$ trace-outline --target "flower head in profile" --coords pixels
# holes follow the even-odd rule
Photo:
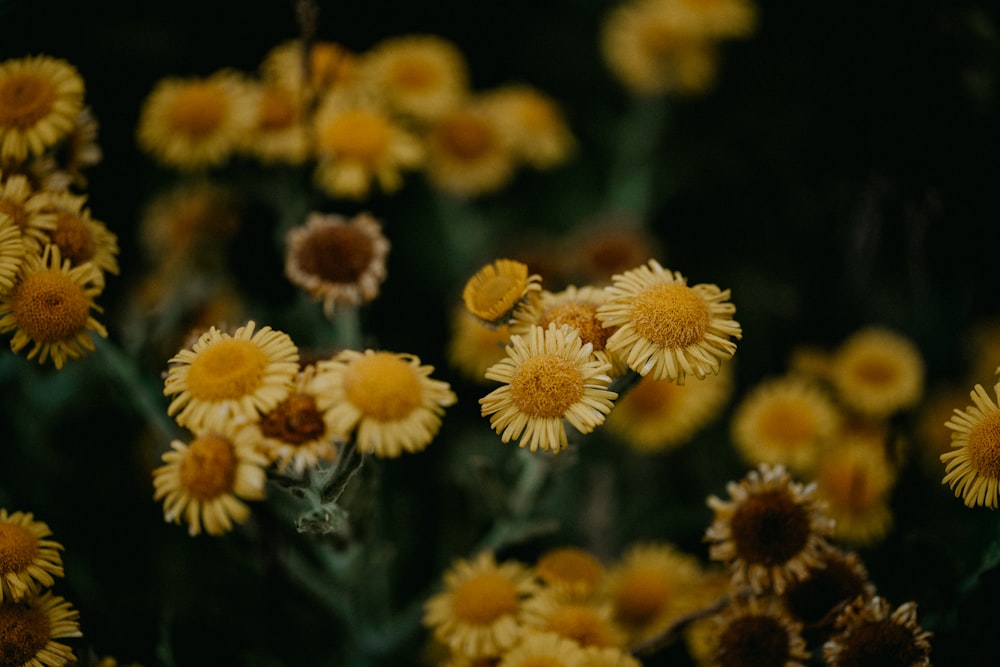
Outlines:
[[[20,231],[26,252],[40,254],[47,239],[47,231],[55,228],[55,215],[42,206],[45,192],[36,189],[24,174],[14,173],[4,173],[0,170],[0,219],[7,219]]]
[[[56,640],[60,639],[81,637],[78,619],[80,614],[69,602],[49,591],[36,595],[29,595],[18,601],[10,600],[0,601],[0,656],[3,660],[3,664],[21,667],[59,667],[76,663],[74,653],[70,647]]]
[[[585,435],[603,423],[618,393],[608,390],[611,381],[608,364],[594,359],[591,344],[583,344],[577,331],[566,326],[550,325],[546,330],[536,326],[525,336],[512,336],[506,357],[488,370],[485,377],[504,384],[479,400],[482,416],[490,416],[490,424],[505,443],[517,438],[521,447],[558,453],[569,446],[564,421]]]
[[[647,264],[613,277],[613,284],[606,288],[611,297],[598,310],[598,317],[606,327],[618,327],[606,344],[611,353],[623,356],[628,366],[643,376],[650,374],[657,379],[674,380],[682,384],[687,374],[703,379],[708,373],[718,373],[722,361],[732,357],[737,347],[731,338],[742,339],[742,330],[738,322],[732,319],[736,307],[729,302],[730,290],[720,290],[715,284],[697,284],[689,287],[686,278],[679,273],[665,269],[654,259]]]
[[[41,255],[31,255],[25,261],[16,283],[6,294],[0,294],[0,332],[15,331],[9,345],[16,354],[31,344],[27,357],[44,364],[50,358],[57,369],[61,369],[68,359],[76,359],[95,349],[92,333],[106,338],[106,328],[93,317],[92,312],[100,310],[93,300],[102,292],[98,284],[98,272],[89,262],[71,268],[69,260],[63,260],[57,246],[48,245]]]
[[[510,327],[505,324],[490,327],[461,305],[454,309],[451,322],[451,334],[448,344],[448,357],[450,364],[468,379],[478,383],[484,383],[488,381],[485,377],[486,370],[505,357],[505,347],[510,341]]]
[[[383,235],[381,224],[368,213],[361,213],[349,219],[339,215],[311,213],[303,225],[290,229],[286,236],[285,273],[289,280],[322,302],[327,313],[333,313],[337,305],[358,306],[371,301],[378,295],[379,289],[386,276],[386,261],[391,242]]]
[[[72,267],[89,262],[98,270],[98,285],[103,287],[105,274],[117,275],[119,271],[118,258],[119,249],[117,236],[109,230],[104,222],[93,218],[84,196],[78,196],[66,191],[43,191],[31,204],[41,212],[53,214],[52,226],[45,230],[46,242],[58,246],[62,258],[69,261]]]
[[[10,216],[0,214],[0,296],[13,288],[14,280],[19,271],[25,256],[25,248],[21,232]]]
[[[512,149],[518,159],[536,168],[545,169],[553,167],[566,161],[575,149],[575,140],[557,103],[543,92],[529,85],[519,84],[502,86],[483,94],[483,102],[495,108],[498,116],[508,123]]]
[[[780,595],[791,581],[806,579],[810,568],[821,564],[820,553],[827,546],[835,524],[825,513],[816,496],[815,484],[804,486],[794,481],[783,466],[760,464],[757,469],[751,470],[742,481],[727,483],[728,501],[713,495],[706,501],[715,514],[704,539],[710,544],[710,558],[728,564],[731,570],[733,586],[750,586],[755,593],[771,590]]]
[[[775,598],[752,597],[746,598],[735,598],[713,618],[715,626],[712,633],[715,639],[715,647],[712,658],[712,664],[722,666],[765,665],[777,667],[806,667],[809,663],[810,654],[802,634],[802,625],[789,616]]]
[[[970,394],[973,404],[964,410],[955,409],[952,417],[944,426],[952,430],[952,449],[939,457],[946,467],[942,483],[949,485],[968,507],[983,506],[993,509],[997,508],[1000,495],[1000,407],[1000,382],[993,388],[998,401],[993,400],[982,385],[977,384]]]
[[[883,327],[871,326],[856,331],[843,342],[835,352],[831,363],[830,378],[841,402],[850,409],[870,418],[886,418],[901,410],[913,408],[922,399],[924,380],[924,361],[917,347],[909,338]]]
[[[231,334],[220,331],[213,326],[199,337],[190,348],[179,351],[170,361],[164,385],[164,395],[173,397],[167,411],[181,425],[195,430],[207,427],[218,427],[232,419],[256,421],[260,415],[272,409],[290,394],[299,366],[298,349],[289,336],[268,326],[257,329],[253,320]]]
[[[23,162],[30,156],[41,156],[71,132],[83,107],[84,83],[76,68],[64,60],[44,55],[10,59],[0,62],[0,162]]]
[[[352,434],[360,452],[386,458],[395,458],[404,452],[415,453],[426,448],[438,433],[445,408],[455,404],[457,397],[446,382],[432,378],[433,366],[423,365],[415,355],[367,349],[363,352],[344,350],[332,358],[318,363],[318,371],[324,375],[324,402],[318,406],[327,411],[328,421],[335,433],[347,440]]]
[[[162,455],[163,464],[152,472],[155,501],[163,500],[165,520],[174,523],[187,522],[190,536],[197,535],[203,531],[210,535],[220,535],[233,530],[234,524],[243,523],[249,516],[250,510],[244,501],[259,501],[265,497],[267,457],[257,450],[257,433],[248,425],[231,422],[220,429],[203,429],[195,432],[193,439],[187,443],[177,440],[171,443],[172,449]]]
[[[541,293],[541,277],[536,274],[529,274],[529,267],[525,263],[510,259],[498,259],[484,266],[471,277],[464,286],[462,296],[464,305],[469,312],[487,325],[494,326],[508,324],[516,309],[524,307]]]
[[[896,667],[918,667],[930,665],[931,633],[924,630],[918,623],[915,603],[907,602],[894,609],[883,596],[875,596],[869,599],[859,598],[845,608],[838,616],[835,624],[838,631],[823,645],[823,654],[827,664],[833,667],[846,667],[858,665],[881,665]]]
[[[520,618],[524,602],[536,592],[537,586],[530,569],[514,559],[497,563],[493,552],[482,551],[472,558],[456,560],[443,576],[443,590],[430,597],[424,605],[423,624],[433,632],[435,638],[456,653],[472,659],[499,656],[515,645],[521,636]]]
[[[17,511],[9,513],[5,508],[0,508],[0,603],[7,601],[18,601],[54,584],[54,577],[63,577],[63,567],[61,555],[62,545],[50,538],[53,534],[46,523],[34,520],[34,514]]]

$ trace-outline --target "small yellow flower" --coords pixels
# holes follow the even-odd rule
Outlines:
[[[607,374],[611,366],[593,358],[591,343],[583,344],[577,331],[566,326],[560,328],[550,325],[548,329],[535,326],[526,336],[512,336],[506,358],[493,366],[486,372],[486,378],[505,383],[480,400],[482,416],[490,416],[490,424],[505,443],[517,438],[521,447],[558,453],[569,446],[564,421],[584,435],[603,423],[618,393],[608,390],[611,380]]]
[[[301,40],[295,39],[283,42],[272,48],[264,57],[259,68],[263,80],[296,93],[306,95],[308,99],[317,98],[330,91],[351,86],[357,81],[360,57],[339,43],[321,40],[313,41],[309,47],[308,58],[304,52],[304,45]],[[303,85],[303,81],[308,81],[308,85]]]
[[[265,164],[303,164],[310,158],[312,149],[304,104],[301,94],[294,89],[273,83],[257,82],[250,85],[256,107],[256,114],[252,127],[239,141],[240,149]]]
[[[835,352],[831,365],[830,377],[840,401],[849,408],[869,418],[886,418],[901,410],[912,408],[922,399],[924,379],[924,362],[916,345],[905,336],[883,327],[872,326],[858,330],[846,339]]]
[[[557,103],[545,94],[531,86],[521,84],[501,86],[483,94],[483,103],[495,107],[497,115],[507,123],[513,151],[519,159],[536,168],[548,169],[566,161],[575,149],[575,140]]]
[[[612,607],[608,600],[585,600],[569,598],[557,589],[549,589],[537,593],[523,605],[522,625],[528,630],[553,633],[571,640],[584,649],[619,648],[626,648],[627,635],[612,617]]]
[[[835,624],[837,631],[823,646],[823,655],[829,667],[846,667],[856,665],[892,664],[913,667],[931,666],[930,632],[924,631],[917,621],[916,606],[915,602],[907,602],[893,609],[885,598],[877,596],[870,599],[858,599],[844,609],[838,616]]]
[[[54,640],[81,637],[78,620],[79,612],[65,599],[48,591],[38,595],[30,595],[19,601],[5,600],[0,603],[0,655],[3,659],[3,664],[24,667],[59,667],[77,663],[70,647]]]
[[[62,577],[64,573],[60,552],[64,547],[50,538],[53,534],[46,523],[34,520],[33,513],[15,512],[10,513],[5,509],[0,507],[0,603],[7,601],[18,601],[54,584],[54,577]]]
[[[507,122],[494,107],[477,98],[465,101],[432,120],[425,131],[426,160],[425,171],[432,186],[450,195],[469,198],[496,192],[511,181],[516,168],[515,155]]]
[[[13,222],[21,233],[26,252],[40,254],[47,239],[46,232],[55,227],[55,214],[47,211],[41,205],[45,192],[36,190],[24,174],[4,174],[0,171],[0,219],[5,218]]]
[[[558,591],[575,599],[587,599],[599,588],[605,574],[605,567],[597,557],[583,548],[570,546],[555,547],[545,552],[536,560],[534,568],[536,576],[548,588]]]
[[[1000,407],[978,383],[970,394],[974,405],[966,407],[964,411],[955,408],[952,418],[943,425],[953,431],[951,450],[939,457],[946,465],[946,473],[941,483],[949,485],[968,507],[983,506],[993,509],[997,508],[1000,495]],[[1000,382],[994,388],[994,393],[1000,402]]]
[[[119,252],[117,236],[109,230],[104,222],[92,218],[90,209],[85,206],[87,196],[78,196],[66,191],[44,191],[32,201],[32,208],[41,213],[51,213],[54,217],[52,226],[45,230],[46,242],[58,246],[61,256],[75,266],[90,262],[98,271],[98,286],[103,287],[106,273],[117,275],[119,271],[117,256]]]
[[[462,294],[463,302],[470,313],[488,325],[494,326],[507,324],[516,309],[525,306],[541,292],[541,277],[536,274],[529,275],[528,266],[521,262],[509,259],[499,259],[484,266],[466,282]]]

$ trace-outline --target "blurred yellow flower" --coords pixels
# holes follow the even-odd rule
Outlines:
[[[64,60],[44,55],[37,55],[0,61],[0,162],[23,162],[30,156],[39,157],[72,131],[83,106],[84,83],[76,68]]]
[[[451,365],[468,379],[481,384],[488,382],[485,373],[488,368],[505,357],[505,348],[510,340],[510,329],[509,325],[489,326],[461,305],[454,309],[451,321],[451,334],[448,344],[448,359]]]
[[[0,604],[0,652],[5,664],[21,667],[59,667],[76,663],[74,653],[70,647],[54,640],[82,637],[78,623],[79,613],[69,602],[49,591],[36,595],[30,595],[19,601],[3,600]]]
[[[830,379],[842,404],[866,417],[875,418],[887,418],[899,411],[914,407],[922,398],[924,387],[924,362],[919,350],[910,339],[892,330],[878,326],[869,326],[853,332],[834,352],[830,369]]]
[[[498,191],[512,180],[517,165],[506,121],[500,117],[497,109],[479,99],[470,99],[436,117],[429,124],[424,135],[426,150],[425,172],[432,186],[450,195],[467,198],[476,197]]]
[[[560,108],[552,98],[534,87],[524,84],[509,84],[482,93],[482,102],[494,108],[498,117],[508,125],[507,133],[510,137],[512,150],[519,160],[539,169],[551,168],[566,161],[575,150],[575,139]]]

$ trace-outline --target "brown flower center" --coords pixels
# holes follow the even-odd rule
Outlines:
[[[191,496],[200,501],[205,501],[213,499],[232,490],[236,474],[237,460],[232,443],[226,438],[213,435],[207,435],[193,439],[180,466],[180,477],[181,483]]]
[[[793,581],[786,590],[783,596],[785,606],[795,618],[810,626],[821,623],[828,615],[838,605],[845,603],[864,593],[865,578],[841,558],[830,558],[825,560],[824,567],[811,569],[807,579],[800,581]]]
[[[711,315],[708,305],[702,297],[690,287],[676,283],[653,285],[636,296],[632,303],[632,317],[636,331],[644,338],[664,348],[671,349],[682,349],[703,340],[711,319]]]
[[[213,343],[198,353],[190,365],[187,377],[188,389],[193,397],[200,400],[215,401],[240,398],[251,394],[259,386],[268,363],[267,355],[254,343],[248,340],[224,339]]]
[[[536,417],[545,418],[562,417],[572,405],[578,401],[583,394],[584,382],[579,370],[569,361],[552,354],[540,354],[525,360],[517,369],[510,383],[511,398],[516,407],[522,412]]]
[[[789,632],[777,619],[763,615],[749,615],[735,618],[725,628],[720,636],[716,652],[716,665],[723,667],[741,667],[752,664],[756,667],[783,667],[792,658],[789,654],[790,641]]]
[[[502,574],[491,572],[484,572],[472,576],[459,584],[452,592],[452,610],[458,620],[475,625],[487,625],[506,615],[514,614],[518,610],[519,600],[517,588],[514,582]]]
[[[392,353],[378,352],[363,357],[352,363],[345,372],[344,387],[347,398],[365,417],[384,422],[398,421],[408,417],[421,403],[422,391],[418,376],[410,365]]]
[[[817,436],[817,426],[813,415],[804,404],[786,402],[773,404],[764,409],[760,415],[758,426],[761,434],[769,441],[780,445],[791,446],[805,444],[811,442]]]
[[[206,137],[215,131],[222,125],[229,107],[229,102],[223,90],[210,82],[197,82],[186,87],[180,91],[169,110],[169,123],[172,129],[183,135],[198,139]]]
[[[31,564],[38,553],[38,540],[31,532],[22,526],[10,523],[0,523],[0,577],[8,573],[15,573],[23,571],[27,566]]]
[[[995,411],[988,414],[970,429],[967,448],[970,464],[977,473],[988,478],[1000,478],[1000,411]]]
[[[782,565],[801,552],[806,545],[811,532],[809,517],[805,508],[786,492],[779,490],[769,490],[752,494],[740,503],[730,520],[732,534],[738,557],[749,563],[769,566]]]
[[[850,630],[849,634],[842,641],[842,650],[837,660],[839,667],[909,667],[913,665],[922,664],[921,660],[926,657],[925,652],[915,643],[915,639],[911,631],[897,623],[887,620],[866,622]]]
[[[470,115],[454,116],[443,122],[439,127],[438,133],[442,144],[448,154],[461,160],[472,161],[487,153],[495,143],[495,135],[490,126],[483,120]]]
[[[56,228],[49,231],[50,241],[59,247],[62,257],[70,260],[71,264],[75,266],[91,260],[95,255],[97,243],[93,233],[86,223],[80,216],[65,211],[61,211],[56,214]]]
[[[26,231],[28,217],[22,205],[13,201],[6,199],[0,199],[0,215],[6,215],[10,217],[22,232]]]
[[[29,73],[22,73],[5,78],[0,83],[0,127],[24,130],[31,128],[44,119],[52,112],[56,98],[56,90],[49,78]]]
[[[546,329],[551,322],[557,325],[568,325],[578,330],[583,343],[592,343],[594,351],[603,351],[611,331],[603,326],[596,316],[597,306],[593,304],[582,302],[568,302],[550,307],[544,313],[537,324]]]
[[[615,616],[627,625],[635,627],[642,626],[649,622],[669,605],[673,596],[673,587],[665,575],[658,571],[646,568],[632,570],[619,584],[614,594],[613,604]]]
[[[320,141],[323,148],[337,157],[358,160],[370,165],[377,163],[386,154],[392,138],[392,128],[388,120],[375,113],[357,109],[344,111],[325,124],[321,131]]]
[[[326,282],[348,284],[356,283],[370,266],[373,259],[375,250],[372,238],[365,232],[351,225],[344,224],[320,227],[310,232],[307,241],[301,245],[296,260],[302,271],[308,274],[317,276]]]
[[[19,328],[33,340],[42,343],[53,343],[71,339],[86,329],[92,302],[85,290],[67,275],[59,271],[48,270],[29,273],[15,286],[11,295],[11,310]]]
[[[50,623],[46,613],[25,603],[5,602],[0,607],[0,665],[5,667],[23,665],[33,662],[40,665],[35,659],[48,643],[50,631]]]
[[[318,411],[314,398],[307,394],[293,393],[273,409],[261,417],[259,426],[264,436],[297,445],[319,439],[325,434],[326,428],[322,414]]]

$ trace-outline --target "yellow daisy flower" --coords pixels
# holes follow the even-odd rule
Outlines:
[[[239,141],[239,149],[266,164],[278,163],[300,165],[306,162],[312,155],[312,145],[309,128],[306,119],[306,110],[300,91],[273,83],[257,82],[250,85],[255,103],[256,114],[252,127]]]
[[[820,453],[839,432],[842,418],[838,407],[824,388],[808,378],[798,375],[790,375],[766,380],[751,388],[739,402],[732,416],[731,435],[735,447],[745,461],[754,466],[760,463],[782,464],[794,471],[803,472],[812,470]]]
[[[77,663],[71,647],[54,640],[81,637],[78,620],[79,612],[65,599],[48,591],[38,595],[30,595],[19,601],[5,600],[0,603],[0,652],[5,664],[21,667],[60,667]]]
[[[482,551],[472,558],[456,560],[443,576],[444,589],[429,598],[424,605],[423,624],[433,631],[434,637],[453,652],[472,659],[499,656],[513,647],[521,637],[521,626],[519,620],[524,601],[536,592],[537,586],[529,568],[514,559],[497,563],[492,552]]]
[[[145,99],[141,108],[137,131],[138,143],[142,149],[164,165],[181,169],[193,169],[220,166],[228,160],[244,135],[254,124],[255,107],[245,78],[235,71],[221,70],[207,77],[180,78],[168,77],[159,81]]]
[[[997,508],[1000,495],[1000,407],[1000,382],[993,388],[998,401],[994,401],[978,383],[970,394],[974,405],[966,407],[964,411],[955,408],[952,418],[943,425],[952,431],[952,449],[939,457],[946,467],[942,483],[949,485],[968,507],[985,506],[993,509]]]
[[[402,172],[420,167],[424,159],[424,151],[420,140],[379,105],[354,95],[332,94],[325,97],[317,110],[313,124],[315,140],[314,149],[317,160],[314,176],[315,183],[330,196],[360,199],[368,197],[375,183],[385,193],[396,192],[403,184]]]
[[[544,632],[531,632],[526,634],[518,645],[507,652],[499,662],[497,667],[589,667],[588,656],[586,651],[568,639],[552,633]]]
[[[715,513],[704,539],[710,544],[710,557],[731,567],[733,584],[738,587],[748,586],[757,593],[772,590],[780,595],[791,581],[806,579],[810,568],[820,563],[820,551],[827,546],[835,524],[824,512],[816,496],[816,487],[814,483],[807,486],[794,482],[784,467],[761,464],[738,483],[730,482],[726,486],[730,498],[727,502],[712,494],[706,502]]]
[[[512,259],[499,259],[484,266],[465,283],[462,295],[464,305],[470,313],[488,325],[493,326],[508,324],[515,310],[526,305],[541,292],[541,277],[537,274],[529,274],[528,265]]]
[[[0,295],[7,293],[13,286],[14,280],[20,269],[26,253],[21,231],[10,216],[0,214]]]
[[[505,443],[518,438],[520,447],[557,453],[569,446],[564,421],[584,435],[603,423],[618,394],[607,389],[612,379],[607,375],[610,366],[593,358],[591,344],[583,344],[577,331],[565,326],[558,328],[551,324],[547,330],[536,326],[526,336],[512,336],[506,358],[493,366],[486,372],[486,378],[505,383],[480,400],[482,416],[490,416],[490,424]]]
[[[109,230],[104,222],[92,218],[90,209],[85,206],[86,196],[78,196],[66,191],[43,191],[40,196],[33,199],[31,206],[42,213],[50,213],[54,215],[53,227],[45,229],[47,242],[58,246],[62,257],[70,261],[72,267],[88,262],[98,269],[98,286],[103,287],[105,273],[117,275],[119,271],[117,256],[119,252],[117,236]]]
[[[40,156],[64,138],[74,127],[77,117],[83,106],[84,82],[77,70],[64,60],[43,55],[38,55],[0,61],[0,161],[24,162],[30,155]]]
[[[84,171],[100,162],[104,155],[97,141],[98,123],[91,109],[85,105],[77,115],[73,128],[64,136],[55,149],[38,158],[34,158],[27,166],[26,173],[44,190],[68,190],[72,188],[86,189],[88,183]]]
[[[0,218],[7,218],[12,221],[20,231],[27,251],[40,253],[47,239],[46,231],[55,228],[55,214],[44,210],[40,203],[44,193],[35,189],[24,174],[4,174],[0,171]]]
[[[836,611],[860,596],[867,600],[875,595],[876,588],[870,579],[866,567],[857,553],[832,546],[821,552],[821,562],[816,566],[810,567],[806,578],[790,582],[780,598],[785,608],[791,616],[808,628],[820,628],[832,625]]]
[[[673,380],[683,384],[686,374],[703,378],[710,373],[718,373],[722,361],[733,356],[736,346],[730,338],[742,339],[742,328],[732,317],[736,307],[729,302],[730,290],[721,290],[714,284],[687,285],[687,279],[679,273],[665,269],[652,258],[647,264],[613,277],[613,284],[606,288],[610,295],[609,301],[598,309],[598,317],[606,327],[619,327],[606,344],[612,354],[623,355],[629,367],[644,376],[651,373],[654,378]]]
[[[485,374],[489,367],[506,357],[505,348],[510,341],[510,327],[505,324],[497,326],[489,326],[471,313],[463,306],[455,307],[451,320],[451,334],[447,349],[449,363],[468,379],[477,383],[487,383]]]
[[[264,81],[315,98],[333,90],[349,87],[357,81],[359,70],[359,56],[337,42],[318,40],[312,42],[309,47],[308,59],[304,57],[304,45],[301,39],[284,41],[267,52],[260,65],[259,70]],[[308,79],[308,87],[302,84]]]
[[[546,550],[536,561],[534,567],[535,576],[547,587],[573,599],[588,599],[593,595],[600,585],[605,574],[605,567],[599,559],[586,549],[570,546],[563,546]]]
[[[831,365],[830,378],[841,402],[850,409],[870,418],[886,418],[901,410],[914,407],[922,399],[924,378],[924,362],[918,349],[910,339],[883,327],[872,326],[858,330],[846,339],[835,352]]]
[[[259,415],[272,409],[288,396],[299,368],[298,349],[287,334],[267,326],[257,329],[255,321],[250,321],[231,335],[220,331],[214,327],[200,336],[190,349],[181,350],[169,362],[170,366],[164,384],[164,395],[173,397],[167,411],[178,423],[193,430],[225,424],[229,419],[257,420]]]
[[[62,545],[50,538],[53,534],[46,523],[34,520],[33,513],[15,512],[10,513],[5,509],[0,507],[0,603],[7,601],[18,601],[27,596],[36,594],[43,588],[54,585],[54,577],[64,576],[61,554]]]
[[[534,595],[523,604],[521,622],[525,629],[556,634],[571,640],[582,648],[622,648],[626,647],[627,635],[612,617],[612,608],[608,600],[581,600],[566,597],[560,590],[548,589]]]
[[[444,409],[454,404],[457,398],[447,382],[431,378],[432,366],[422,365],[416,355],[370,350],[362,352],[344,350],[331,359],[319,362],[318,367],[325,379],[323,410],[327,410],[328,422],[336,433],[347,440],[353,432],[359,452],[393,459],[404,452],[416,453],[426,448],[440,429]]]
[[[713,634],[716,642],[712,660],[714,665],[771,665],[781,667],[806,667],[809,663],[810,654],[802,634],[802,624],[792,619],[774,598],[737,597],[714,617],[715,626]]]
[[[57,369],[61,369],[68,359],[75,359],[96,348],[90,334],[107,337],[106,329],[91,314],[91,310],[101,311],[92,299],[101,293],[101,288],[97,286],[97,270],[89,263],[70,268],[70,261],[61,259],[58,246],[47,245],[42,255],[31,255],[26,259],[16,283],[6,294],[0,295],[0,333],[15,331],[10,343],[12,351],[18,353],[31,343],[28,359],[38,358],[38,363],[44,363],[50,358]]]
[[[311,213],[303,225],[290,229],[286,235],[285,276],[292,282],[322,302],[327,313],[332,314],[337,305],[359,306],[375,299],[386,276],[386,261],[391,242],[383,235],[380,223],[368,213],[361,213],[349,219],[339,215]]]
[[[251,511],[243,501],[256,501],[265,499],[266,467],[270,461],[256,449],[258,433],[246,424],[241,426],[231,423],[220,430],[203,429],[195,432],[193,439],[187,444],[175,439],[171,444],[172,449],[162,455],[163,465],[153,470],[154,501],[164,500],[164,520],[174,523],[187,522],[190,536],[199,535],[203,530],[210,535],[221,535],[233,529],[234,523],[244,523]]]
[[[375,44],[362,58],[361,73],[365,85],[376,91],[396,112],[413,117],[419,121],[426,121],[439,116],[456,105],[467,94],[468,80],[467,65],[461,52],[452,42],[438,36],[426,34],[413,34],[386,38]]]
[[[650,453],[668,451],[683,444],[719,416],[731,397],[733,389],[733,375],[728,365],[720,367],[720,373],[680,385],[670,380],[658,380],[650,375],[642,378],[618,399],[606,422],[606,429],[636,451]]]
[[[867,600],[860,599],[847,606],[838,616],[836,623],[837,632],[824,643],[823,656],[830,667],[847,667],[851,665],[893,664],[911,667],[930,666],[930,632],[924,631],[917,621],[916,606],[915,602],[907,602],[893,609],[886,599],[879,595]]]
[[[495,108],[497,115],[507,121],[513,150],[517,158],[536,168],[548,169],[566,161],[575,149],[575,140],[557,103],[548,96],[534,87],[524,84],[510,84],[488,91],[482,95],[483,103]]]

